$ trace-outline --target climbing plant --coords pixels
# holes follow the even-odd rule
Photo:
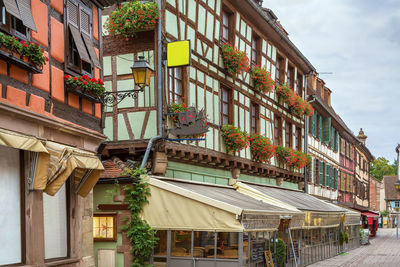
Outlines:
[[[131,266],[136,267],[149,267],[154,265],[147,263],[158,240],[154,234],[155,232],[146,221],[139,218],[144,204],[148,203],[147,197],[151,195],[148,183],[145,181],[146,173],[145,169],[138,168],[125,171],[133,180],[131,185],[127,185],[124,187],[125,191],[125,201],[128,205],[128,209],[130,210],[130,218],[128,217],[125,225],[121,227],[121,230],[125,231],[130,241],[131,247],[132,261]]]

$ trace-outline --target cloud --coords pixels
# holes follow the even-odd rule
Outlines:
[[[333,75],[320,75],[326,81],[326,85],[332,90],[332,103],[336,111],[354,132],[358,133],[359,128],[363,128],[368,137],[367,142],[368,147],[376,156],[384,156],[390,160],[395,157],[394,147],[400,140],[400,118],[396,115],[400,113],[400,105],[396,104],[400,96],[400,91],[397,85],[397,79],[399,71],[400,52],[400,1],[394,0],[323,0],[309,0],[305,1],[293,0],[266,0],[263,5],[273,10],[289,34],[289,37],[316,68],[318,72],[333,72]]]

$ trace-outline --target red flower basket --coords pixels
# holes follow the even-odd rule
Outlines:
[[[271,142],[271,140],[265,137],[258,134],[251,134],[249,139],[251,152],[253,160],[260,162],[269,162],[270,160],[274,155],[276,150],[276,146],[275,144]]]
[[[251,72],[251,76],[254,81],[254,87],[261,92],[265,93],[267,92],[271,92],[275,84],[274,80],[271,78],[271,74],[264,68],[262,68],[258,66],[254,66]]]
[[[232,46],[231,44],[226,44],[222,45],[222,54],[223,60],[225,67],[230,75],[234,75],[239,74],[243,71],[246,72],[249,70],[249,60],[245,52],[240,51]]]
[[[249,142],[247,133],[245,131],[241,131],[239,127],[235,127],[232,125],[223,125],[221,131],[221,135],[225,142],[227,152],[237,152],[243,149],[248,146]]]

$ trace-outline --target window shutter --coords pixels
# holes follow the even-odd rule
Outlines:
[[[334,138],[335,136],[335,131],[333,127],[331,127],[331,138],[330,143],[332,150],[334,150],[335,142],[334,144],[335,138]]]
[[[315,158],[314,161],[314,183],[317,184],[318,182],[318,159]]]
[[[338,169],[335,169],[335,187],[334,187],[337,191],[338,187]]]
[[[331,132],[331,118],[329,117],[327,118],[323,118],[323,143],[324,141],[326,145],[329,145]]]
[[[328,187],[329,187],[330,177],[330,168],[329,164],[326,164],[325,167],[325,186]]]
[[[82,33],[82,36],[85,43],[90,56],[92,60],[94,65],[100,69],[101,69],[101,66],[99,61],[97,57],[97,55],[94,49],[93,43],[90,37],[84,33]]]
[[[312,134],[315,138],[317,134],[317,112],[315,111],[312,117]]]
[[[339,148],[339,134],[336,130],[336,144],[335,151],[338,152]]]
[[[318,139],[319,137],[322,142],[323,136],[323,120],[322,116],[319,116],[319,134]]]
[[[319,184],[322,185],[323,183],[323,174],[324,170],[323,167],[324,169],[323,162],[321,161],[319,161]]]
[[[3,0],[3,2],[7,12],[13,16],[19,19],[21,19],[19,9],[17,5],[16,0]]]
[[[91,63],[91,61],[88,54],[87,53],[85,46],[80,33],[78,29],[72,25],[70,23],[69,28],[70,30],[76,46],[80,57],[81,57],[81,59],[89,63]]]
[[[335,174],[335,170],[332,166],[331,168],[331,172],[330,181],[330,187],[333,188],[334,188]]]
[[[74,25],[77,28],[79,28],[79,23],[78,19],[79,9],[78,5],[75,1],[69,0],[67,2],[67,22]]]
[[[37,32],[36,26],[34,21],[31,9],[31,0],[19,0],[17,1],[20,15],[23,23],[26,27],[31,29],[32,30]],[[48,14],[42,14],[45,16]]]
[[[91,14],[90,10],[86,10],[85,6],[81,5],[80,6],[80,30],[90,36],[91,32],[90,30],[91,28]]]

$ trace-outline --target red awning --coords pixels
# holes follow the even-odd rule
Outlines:
[[[364,211],[366,212],[361,212],[362,217],[363,216],[367,216],[367,220],[368,224],[373,224],[373,220],[378,220],[376,219],[380,216],[378,214],[368,211]]]

